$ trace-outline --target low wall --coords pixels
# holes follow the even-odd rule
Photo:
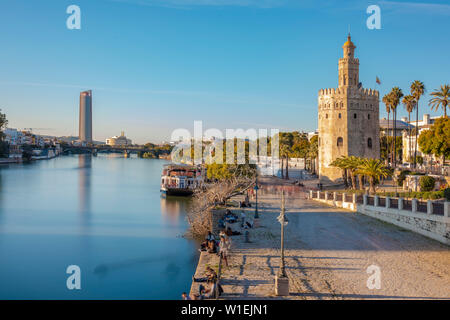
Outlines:
[[[387,222],[420,234],[450,246],[450,202],[444,202],[444,215],[433,214],[433,201],[427,201],[427,213],[419,212],[418,210],[417,200],[413,199],[411,210],[405,210],[403,204],[403,198],[396,198],[397,207],[391,207],[391,203],[392,199],[387,197],[383,199],[384,206],[379,205],[381,201],[379,197],[375,197],[373,205],[369,205],[366,194],[363,198],[363,203],[356,202],[356,195],[352,195],[352,202],[345,201],[346,196],[337,196],[335,192],[331,198],[329,194],[324,194],[317,191],[310,191],[309,198],[329,205],[350,210],[356,212]],[[335,199],[344,199],[344,201],[338,201]]]

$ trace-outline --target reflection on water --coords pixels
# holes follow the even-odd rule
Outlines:
[[[161,212],[165,221],[169,222],[170,224],[175,225],[179,224],[180,220],[185,218],[185,214],[187,211],[191,202],[191,199],[186,197],[162,196],[160,201],[161,207]]]
[[[86,155],[66,156],[25,165],[0,166],[0,299],[179,299],[181,292],[188,290],[198,257],[197,244],[182,237],[187,228],[185,214],[189,199],[176,198],[160,199],[159,183],[164,160],[130,158],[126,159],[122,156],[99,154],[97,158]],[[68,290],[66,286],[66,267],[73,264],[78,265],[82,271],[82,290]]]
[[[91,195],[91,171],[92,155],[78,155],[78,187],[79,205],[79,209],[80,215],[84,224],[88,224],[89,220],[90,209]]]

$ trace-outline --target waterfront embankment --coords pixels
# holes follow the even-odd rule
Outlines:
[[[288,184],[268,184],[262,187],[258,196],[259,217],[256,229],[250,229],[250,242],[246,244],[244,234],[231,237],[233,242],[228,268],[223,266],[221,281],[224,292],[220,299],[426,299],[431,298],[450,299],[450,251],[447,246],[417,234],[369,217],[343,209],[333,208],[307,199],[306,192],[295,190]],[[285,251],[286,271],[290,281],[290,296],[276,297],[274,291],[274,277],[278,273],[280,264],[280,225],[276,219],[280,213],[280,198],[279,191],[285,187],[288,224],[285,229]],[[194,276],[203,277],[206,264],[215,267],[218,263],[218,256],[202,253]],[[379,270],[381,280],[379,289],[369,286],[368,281],[374,269]],[[254,200],[251,207],[243,209],[250,220],[254,214]],[[231,225],[234,230],[243,232],[237,223]],[[192,283],[192,293],[197,291],[198,283]],[[237,208],[229,208],[236,213],[241,211]]]

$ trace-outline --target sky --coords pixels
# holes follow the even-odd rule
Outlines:
[[[193,132],[194,120],[203,120],[203,128],[231,129],[244,128],[313,131],[317,126],[317,97],[319,89],[336,87],[338,80],[337,62],[342,55],[342,46],[350,30],[360,64],[360,80],[365,88],[377,88],[382,96],[397,85],[407,94],[412,80],[424,81],[428,93],[420,103],[420,114],[440,115],[442,111],[432,113],[428,105],[429,93],[441,85],[450,83],[450,42],[447,34],[450,29],[450,1],[419,2],[347,0],[69,0],[2,0],[0,6],[0,107],[7,116],[11,128],[32,128],[35,133],[54,135],[78,135],[79,92],[93,89],[93,139],[100,141],[124,131],[127,137],[138,143],[169,141],[172,132],[179,127]],[[365,24],[369,14],[365,12],[369,5],[378,5],[381,10],[381,30],[369,30]],[[81,8],[81,29],[68,30],[66,8],[73,3]],[[384,105],[380,104],[381,117],[386,116]],[[398,118],[407,115],[401,105]],[[375,83],[376,75],[381,79],[381,86]]]

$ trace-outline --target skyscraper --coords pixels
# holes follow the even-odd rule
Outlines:
[[[87,143],[92,143],[92,91],[88,90],[80,93],[80,100],[79,123],[79,141]]]

